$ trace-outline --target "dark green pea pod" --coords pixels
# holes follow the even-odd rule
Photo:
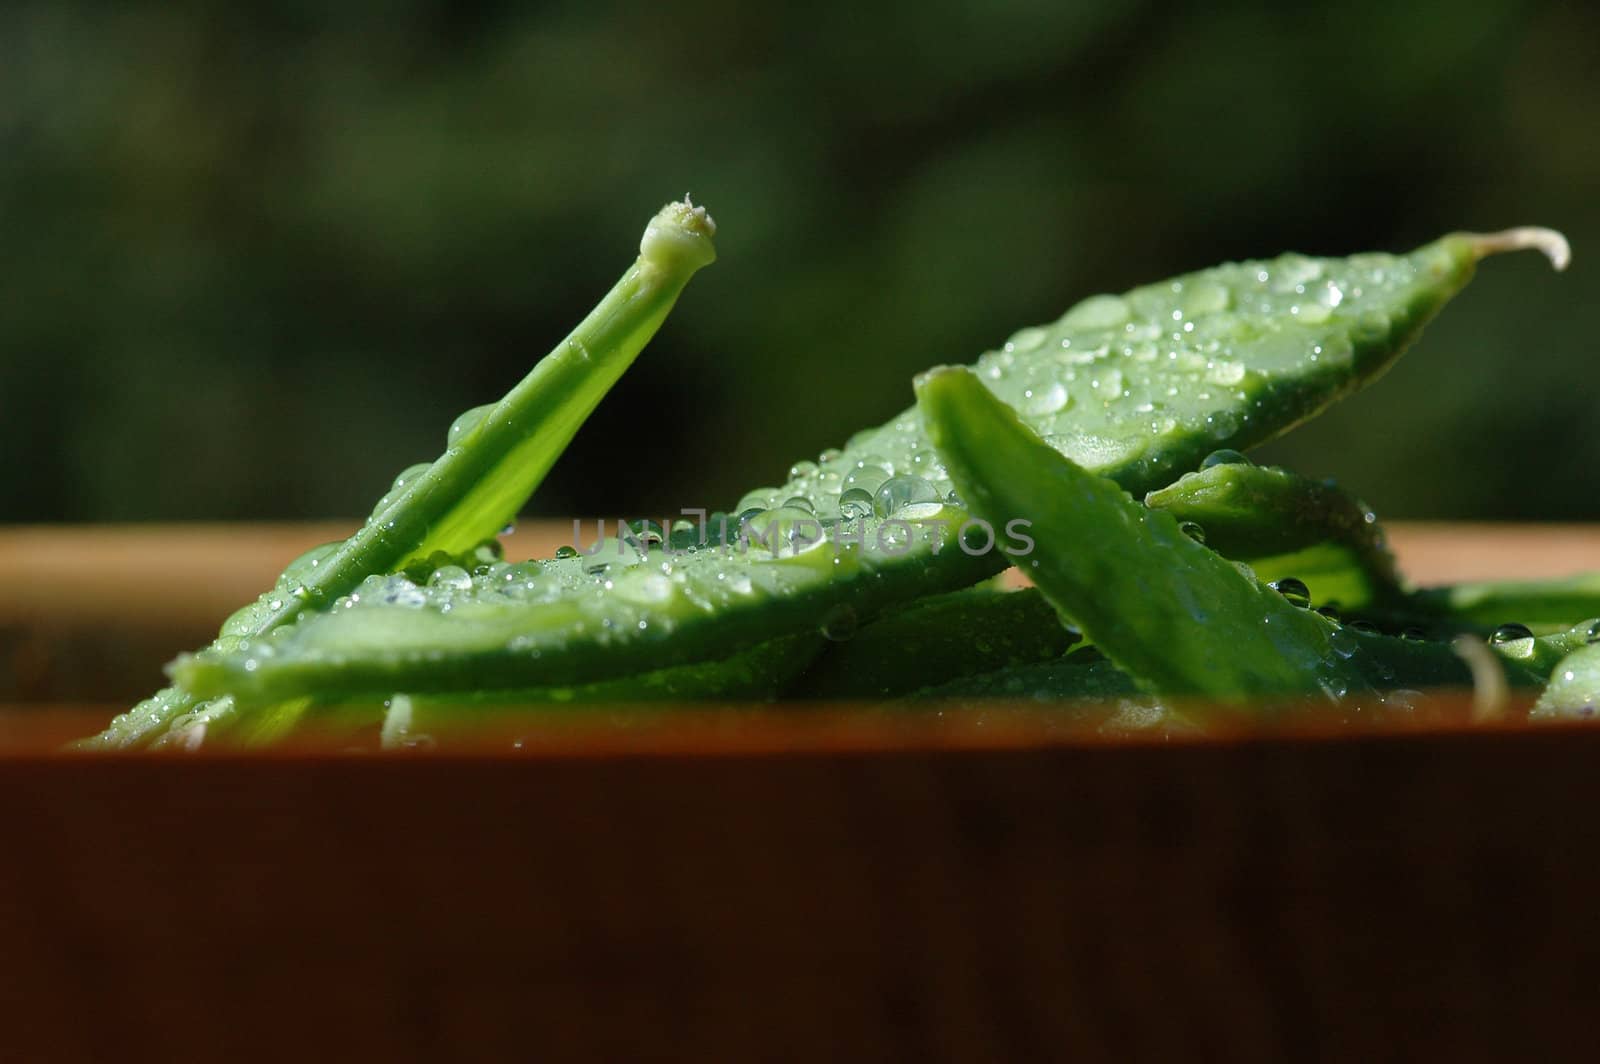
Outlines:
[[[1330,644],[1361,682],[1354,685],[1355,693],[1368,692],[1367,704],[1409,709],[1407,700],[1395,701],[1381,693],[1404,689],[1471,688],[1475,681],[1471,666],[1448,642],[1399,638],[1348,626],[1338,626],[1330,637]],[[914,700],[1024,699],[1042,702],[1065,702],[1124,698],[1140,691],[1132,677],[1094,650],[1083,650],[1046,662],[1019,665],[964,677],[915,693]],[[1489,645],[1494,663],[1510,688],[1527,690],[1544,686],[1554,662],[1562,660],[1592,629],[1587,625],[1558,635]],[[1198,722],[1191,707],[1188,718]]]
[[[790,693],[799,697],[838,700],[879,698],[898,695],[971,674],[1057,658],[1080,638],[1060,624],[1052,606],[1033,589],[1010,591],[988,587],[978,587],[922,599],[893,611],[827,647]]]
[[[1274,695],[1343,695],[1359,678],[1335,648],[1333,622],[1289,601],[1187,535],[1172,515],[1142,506],[1114,482],[1084,470],[1045,443],[967,369],[939,369],[919,377],[917,391],[930,436],[962,494],[985,521],[1001,525],[1025,518],[1038,549],[1021,566],[1051,603],[1146,692],[1234,702]]]
[[[419,608],[342,608],[306,619],[289,631],[180,660],[172,669],[181,686],[200,696],[231,693],[266,702],[314,692],[463,691],[485,684],[515,687],[575,683],[728,655],[743,646],[818,626],[834,611],[851,608],[862,622],[894,603],[969,586],[1011,563],[1002,529],[989,549],[974,549],[931,524],[967,519],[913,409],[882,426],[856,435],[845,449],[794,465],[787,485],[750,492],[737,507],[764,528],[810,522],[850,536],[849,546],[788,558],[761,551],[732,555],[711,550],[647,564],[632,584],[662,576],[667,583],[612,593],[617,569],[599,570],[587,558],[545,562],[540,579],[555,589],[546,597],[508,604],[488,585],[477,595],[439,597]],[[1219,267],[1114,296],[1091,297],[1050,325],[1024,330],[980,358],[974,371],[1058,451],[1139,495],[1170,483],[1217,447],[1245,448],[1279,434],[1380,374],[1490,252],[1538,246],[1559,259],[1560,237],[1543,230],[1517,230],[1494,236],[1450,235],[1409,255],[1319,259],[1296,255]]]
[[[1015,664],[992,670],[968,674],[919,689],[908,696],[908,701],[954,701],[979,703],[989,700],[1021,700],[1045,702],[1063,702],[1117,700],[1138,696],[1143,692],[1130,676],[1097,650],[1086,648],[1046,661]]]
[[[584,421],[659,328],[691,276],[714,259],[714,224],[706,212],[685,202],[668,204],[652,219],[642,237],[639,258],[574,331],[496,404],[467,411],[450,427],[444,453],[433,462],[402,471],[362,528],[343,542],[319,547],[289,566],[275,588],[229,618],[212,650],[220,653],[290,623],[307,610],[324,609],[351,592],[367,577],[413,566],[436,554],[458,555],[493,537],[511,522]],[[93,750],[141,746],[179,719],[207,710],[192,694],[168,687],[117,718],[104,733],[79,745]]]
[[[1145,496],[1145,503],[1193,525],[1191,535],[1200,535],[1206,545],[1229,559],[1248,563],[1266,583],[1292,577],[1304,582],[1314,603],[1336,601],[1345,609],[1397,603],[1404,595],[1395,561],[1375,514],[1362,501],[1333,484],[1315,481],[1283,468],[1258,466],[1239,456],[1239,460],[1213,463]]]

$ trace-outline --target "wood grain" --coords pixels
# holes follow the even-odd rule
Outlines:
[[[550,752],[517,758],[14,759],[0,767],[0,1056],[25,1061],[370,1059],[1007,1060],[1589,1060],[1592,967],[1600,947],[1592,887],[1599,869],[1600,731],[1543,731],[1117,746],[1069,743],[960,749],[840,749],[660,755]]]

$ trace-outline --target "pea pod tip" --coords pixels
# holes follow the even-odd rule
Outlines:
[[[1555,270],[1564,271],[1570,263],[1571,257],[1570,243],[1562,233],[1550,228],[1534,226],[1520,226],[1492,233],[1467,233],[1461,234],[1471,245],[1476,256],[1480,258],[1495,254],[1526,249],[1538,250],[1546,256]]]
[[[683,200],[668,202],[649,222],[640,243],[640,256],[644,262],[663,269],[693,271],[711,263],[716,258],[713,240],[718,226],[704,206],[696,206],[686,194]]]
[[[965,366],[953,365],[939,365],[917,374],[913,379],[913,386],[915,391],[920,394],[925,387],[943,377],[955,374],[963,374],[971,372]]]

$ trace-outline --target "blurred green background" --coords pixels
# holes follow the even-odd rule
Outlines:
[[[695,280],[666,329],[589,423],[534,503],[533,513],[634,513],[719,505],[911,402],[910,375],[933,363],[965,360],[1081,298],[1235,257],[1409,248],[1447,230],[1538,223],[1564,228],[1577,249],[1573,269],[1558,278],[1533,254],[1495,261],[1381,385],[1266,450],[1267,456],[1352,485],[1389,517],[1600,519],[1600,376],[1593,341],[1600,304],[1600,88],[1597,9],[1511,2],[1345,3],[1323,16],[1292,7],[992,2],[961,10],[922,4],[733,5],[284,2],[265,15],[224,3],[10,3],[0,10],[0,444],[7,458],[0,521],[312,518],[363,513],[401,467],[434,456],[455,413],[495,398],[573,325],[633,257],[643,223],[661,202],[689,191],[718,218],[721,262]]]

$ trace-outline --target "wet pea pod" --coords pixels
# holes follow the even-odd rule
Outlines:
[[[393,572],[438,554],[457,555],[496,535],[515,516],[590,413],[658,329],[691,276],[714,259],[714,224],[704,210],[684,202],[666,205],[646,226],[637,260],[581,323],[496,404],[466,412],[450,427],[444,453],[434,461],[402,471],[365,524],[347,540],[316,549],[290,566],[277,586],[227,620],[213,649],[219,653],[289,624],[305,612],[324,609],[355,590],[368,575]],[[168,687],[116,719],[104,733],[81,744],[89,748],[112,749],[141,745],[183,717],[207,711],[192,694]]]
[[[1491,627],[1510,622],[1525,624],[1535,629],[1563,628],[1581,619],[1600,615],[1600,572],[1587,572],[1568,577],[1542,580],[1481,581],[1418,589],[1408,599],[1407,606],[1420,615],[1436,617],[1460,624]]]
[[[343,600],[328,612],[222,652],[210,650],[178,660],[173,672],[183,686],[202,695],[228,692],[260,705],[307,695],[344,697],[402,691],[425,694],[586,684],[626,675],[721,659],[766,640],[821,630],[846,611],[867,620],[889,605],[917,598],[927,588],[923,569],[895,564],[905,553],[942,535],[934,522],[957,523],[963,515],[935,506],[923,518],[931,527],[905,525],[878,539],[862,541],[863,529],[830,529],[831,535],[789,539],[789,532],[819,527],[803,513],[774,512],[746,521],[745,538],[672,555],[656,544],[638,548],[619,540],[597,547],[592,555],[499,567],[454,587],[420,586],[393,576],[379,589]],[[946,544],[939,551],[962,559],[954,569],[968,586],[988,573],[989,561]]]
[[[1393,555],[1372,509],[1336,484],[1312,480],[1286,469],[1255,465],[1238,452],[1220,452],[1207,458],[1201,469],[1145,496],[1146,505],[1171,513],[1207,545],[1229,559],[1248,563],[1265,582],[1291,578],[1303,582],[1313,603],[1336,601],[1346,609],[1400,604],[1405,595]]]
[[[940,369],[921,376],[916,389],[930,436],[963,495],[987,521],[1006,523],[1026,514],[1037,549],[1022,567],[1056,609],[1145,691],[1170,696],[1200,696],[1232,704],[1266,695],[1341,696],[1361,679],[1337,650],[1334,624],[1266,587],[1188,535],[1173,515],[1141,506],[1115,482],[1088,472],[1051,448],[965,369]]]
[[[1476,680],[1471,665],[1449,642],[1401,638],[1342,624],[1334,628],[1329,640],[1334,652],[1346,660],[1350,674],[1361,681],[1352,688],[1368,706],[1410,711],[1410,698],[1394,698],[1392,692],[1471,688]],[[917,691],[908,698],[912,701],[971,700],[990,698],[1024,699],[1041,702],[1068,702],[1125,698],[1139,693],[1140,687],[1127,673],[1091,647],[1048,661],[1017,665],[962,677]],[[1600,623],[1586,623],[1558,634],[1487,642],[1493,663],[1510,689],[1532,690],[1561,675],[1562,661],[1600,631]],[[1206,718],[1191,708],[1187,718],[1192,725],[1202,725]]]
[[[230,698],[226,711],[162,735],[152,746],[190,748],[201,744],[246,747],[266,746],[307,734],[375,737],[398,717],[389,711],[402,704],[405,721],[386,730],[403,732],[411,741],[426,735],[445,742],[452,736],[471,735],[503,711],[561,713],[596,707],[714,701],[764,702],[773,699],[815,656],[824,637],[813,632],[757,644],[727,658],[618,677],[590,684],[510,690],[485,689],[438,698],[420,692],[342,701],[302,698],[242,711]]]
[[[1053,607],[1036,591],[977,587],[922,599],[892,611],[850,635],[833,630],[829,646],[788,693],[796,697],[841,700],[895,696],[976,673],[1057,658],[1082,637],[1060,624]]]
[[[1600,620],[1584,627],[1584,644],[1573,649],[1555,665],[1548,685],[1531,712],[1530,719],[1545,721],[1576,720],[1593,721],[1600,712]]]
[[[968,516],[914,409],[812,461],[796,462],[785,485],[749,492],[736,506],[737,522],[761,529],[810,522],[854,540],[842,548],[777,559],[765,551],[652,558],[634,575],[597,571],[587,558],[558,558],[543,564],[537,581],[550,592],[511,602],[489,584],[413,606],[367,603],[305,618],[291,630],[180,660],[173,668],[180,685],[196,694],[236,693],[257,702],[321,692],[463,691],[482,686],[525,687],[579,683],[728,655],[754,643],[818,627],[831,612],[848,607],[863,623],[893,604],[972,585],[1012,561],[1002,549],[972,551],[928,526],[940,521],[961,525]],[[1051,325],[1022,331],[979,359],[975,372],[1059,452],[1137,493],[1163,487],[1218,447],[1247,448],[1293,426],[1382,372],[1436,310],[1465,284],[1482,255],[1518,247],[1540,247],[1559,259],[1559,238],[1545,231],[1521,230],[1489,237],[1454,234],[1409,255],[1319,259],[1297,256],[1222,266],[1128,292],[1085,300]]]

